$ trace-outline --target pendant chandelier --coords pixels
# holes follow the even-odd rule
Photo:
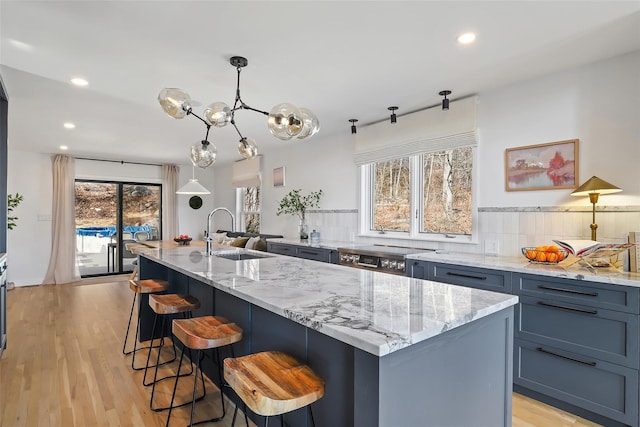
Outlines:
[[[190,157],[193,164],[201,168],[206,168],[215,162],[217,155],[217,148],[208,139],[210,127],[222,127],[232,124],[239,136],[238,153],[247,159],[255,157],[258,153],[257,145],[254,139],[245,137],[239,130],[235,120],[235,113],[239,110],[250,110],[268,116],[267,123],[268,128],[272,135],[282,140],[288,140],[294,137],[301,139],[313,136],[319,131],[319,120],[309,109],[299,108],[289,103],[282,103],[275,106],[268,112],[251,107],[242,100],[240,94],[240,77],[241,69],[247,66],[248,61],[245,57],[233,56],[230,60],[231,65],[237,68],[237,80],[235,100],[232,108],[223,102],[214,102],[206,108],[202,118],[193,112],[190,96],[183,90],[176,88],[165,88],[159,93],[158,100],[165,113],[176,119],[181,119],[190,115],[202,121],[206,126],[206,134],[204,139],[195,143],[191,146]]]

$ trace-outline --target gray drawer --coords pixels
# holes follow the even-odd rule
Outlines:
[[[638,425],[638,371],[629,368],[587,357],[549,346],[531,343],[523,340],[516,340],[514,344],[514,382],[519,385],[558,399],[612,419],[631,425]]]
[[[481,289],[506,293],[511,293],[511,288],[510,273],[505,271],[485,269],[472,267],[433,263],[429,268],[429,280],[459,285]]]
[[[296,246],[278,243],[273,243],[267,242],[268,248],[268,252],[284,255],[292,256],[296,256]]]
[[[317,248],[297,247],[297,257],[301,258],[318,261],[329,263],[331,263],[331,249]]]
[[[639,365],[639,323],[637,315],[540,298],[520,297],[520,303],[516,311],[515,337],[567,350],[593,358],[604,360],[637,369]]]
[[[555,278],[546,276],[521,274],[513,274],[513,294],[547,298],[552,298],[559,301],[581,304],[613,310],[631,313],[640,313],[639,307],[640,303],[640,288],[612,285],[568,279]]]

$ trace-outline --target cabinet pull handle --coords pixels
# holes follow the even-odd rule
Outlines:
[[[458,273],[447,272],[446,274],[452,276],[467,278],[482,280],[486,280],[486,277],[484,276],[478,276],[466,274],[462,274]]]
[[[538,351],[561,358],[568,360],[586,365],[595,367],[597,362],[593,362],[585,361],[574,358],[564,355],[559,354],[545,349],[541,347],[538,347],[537,350]]]
[[[595,297],[599,296],[597,292],[588,292],[576,290],[554,287],[543,285],[538,285],[538,288],[548,290],[556,291],[575,294],[587,296],[591,296]]]
[[[301,250],[298,251],[301,253],[311,255],[318,255],[318,253],[309,251]]]
[[[577,308],[562,305],[558,305],[544,302],[542,301],[538,301],[538,304],[541,305],[560,309],[573,311],[587,314],[596,315],[598,314],[597,310],[588,310]]]

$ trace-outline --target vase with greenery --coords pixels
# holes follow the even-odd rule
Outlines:
[[[294,189],[289,192],[280,202],[276,212],[278,216],[285,214],[297,215],[300,219],[300,239],[308,239],[308,233],[306,227],[306,210],[313,207],[319,207],[320,199],[323,193],[322,189],[318,191],[313,191],[306,195],[301,195],[301,189]]]
[[[7,225],[9,230],[11,230],[17,226],[16,222],[19,218],[15,216],[11,216],[11,212],[23,201],[23,196],[18,193],[14,194],[16,195],[8,194],[8,210]]]

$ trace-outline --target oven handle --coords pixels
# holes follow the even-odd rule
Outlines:
[[[365,263],[357,262],[357,265],[365,267],[373,268],[377,268],[378,266],[377,264],[373,265],[374,264],[369,264]]]

